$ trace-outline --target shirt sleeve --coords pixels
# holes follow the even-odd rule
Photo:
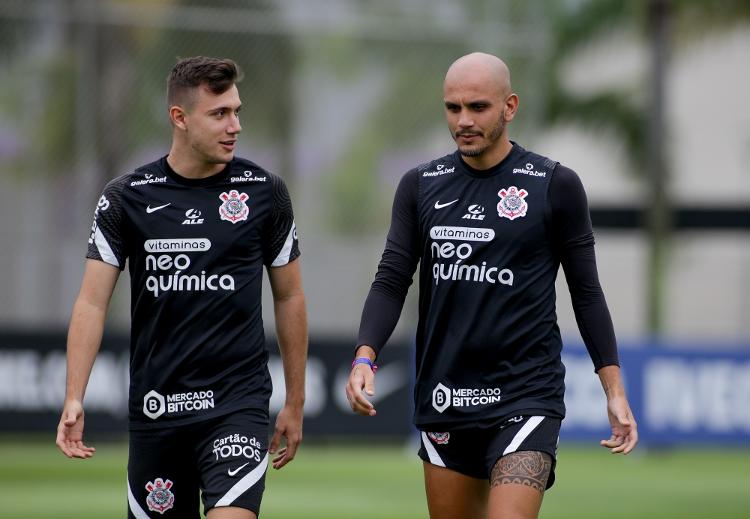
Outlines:
[[[94,213],[94,217],[88,242],[88,250],[85,258],[103,261],[124,271],[126,259],[124,248],[123,231],[122,223],[123,219],[122,195],[126,178],[123,176],[113,180],[106,185],[97,203]]]
[[[275,175],[269,174],[272,192],[272,202],[271,213],[268,218],[264,230],[264,265],[272,267],[284,266],[300,256],[299,244],[290,195],[286,186],[282,179]]]
[[[582,338],[597,371],[602,367],[609,365],[619,365],[616,340],[612,321],[598,277],[594,246],[594,238],[585,190],[577,174],[572,170],[562,165],[558,165],[550,182],[550,216],[551,240],[558,253],[569,288],[575,316]]]
[[[391,224],[387,237],[385,248],[380,261],[376,275],[364,304],[358,336],[357,345],[369,345],[378,353],[384,346],[398,322],[408,290],[413,280],[413,276],[420,258],[420,243],[417,210],[419,183],[418,171],[412,170],[403,176],[396,191],[393,204]]]

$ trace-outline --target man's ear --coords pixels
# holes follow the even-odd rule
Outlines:
[[[505,121],[508,122],[512,120],[515,116],[518,109],[519,103],[519,98],[515,93],[511,93],[508,97],[505,102],[505,108],[503,113]]]
[[[185,110],[179,105],[174,105],[169,108],[169,116],[171,121],[174,126],[180,129],[185,130],[186,126],[185,120],[186,114]]]

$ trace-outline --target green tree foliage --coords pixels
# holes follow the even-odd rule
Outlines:
[[[664,121],[665,71],[670,53],[678,44],[687,45],[697,37],[750,18],[750,2],[739,0],[725,0],[710,2],[699,0],[645,0],[637,2],[622,0],[590,0],[577,3],[573,9],[563,9],[559,3],[553,13],[553,42],[549,59],[545,119],[549,122],[573,121],[587,127],[614,135],[624,143],[631,170],[647,182],[651,199],[646,201],[644,225],[648,232],[649,248],[646,312],[649,333],[659,336],[663,328],[664,286],[668,261],[668,247],[671,234],[671,217],[672,207],[668,180],[670,168],[664,149],[668,130]],[[563,69],[566,61],[583,47],[603,40],[615,26],[628,28],[643,39],[650,52],[651,62],[650,72],[644,78],[634,78],[642,86],[636,96],[626,88],[614,89],[586,95],[566,90],[563,85]]]

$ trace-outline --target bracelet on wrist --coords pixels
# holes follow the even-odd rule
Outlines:
[[[368,357],[356,357],[353,361],[351,366],[353,369],[356,365],[361,364],[365,364],[369,365],[373,373],[377,372],[378,366],[371,361]]]

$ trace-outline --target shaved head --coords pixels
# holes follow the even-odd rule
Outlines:
[[[445,111],[449,129],[463,157],[475,169],[486,169],[498,163],[513,148],[507,133],[507,125],[514,118],[518,105],[518,96],[512,92],[508,66],[499,58],[489,54],[476,52],[463,56],[452,63],[446,74],[444,82],[444,97]]]
[[[465,83],[480,85],[485,89],[503,98],[511,93],[510,71],[506,64],[499,58],[493,55],[479,52],[475,52],[461,57],[452,63],[447,72],[444,83],[444,91]]]

